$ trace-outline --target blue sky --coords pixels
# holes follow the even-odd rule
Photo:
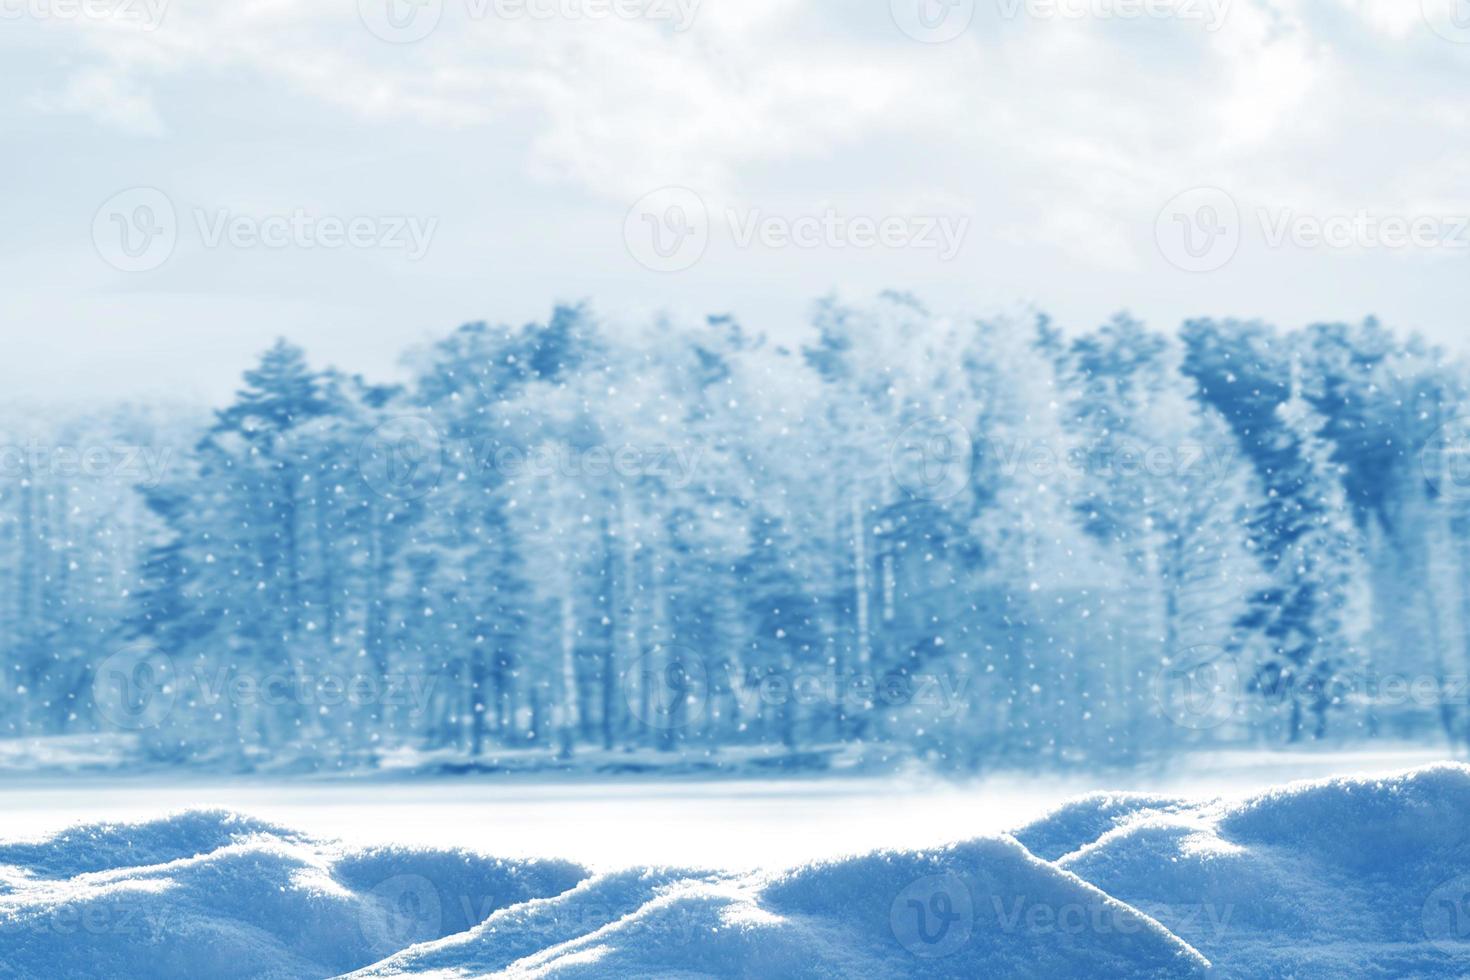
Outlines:
[[[980,315],[1037,306],[1070,327],[1087,327],[1124,308],[1162,327],[1198,315],[1264,318],[1285,325],[1371,315],[1459,348],[1470,280],[1470,99],[1470,0],[1146,0],[1011,0],[617,0],[589,0],[423,0],[386,20],[388,0],[0,0],[0,118],[7,158],[0,308],[7,332],[0,387],[28,399],[224,396],[250,358],[278,334],[296,338],[318,362],[390,377],[403,349],[473,319],[524,321],[557,303],[585,299],[610,318],[733,312],[752,327],[796,339],[814,298],[833,292],[858,300],[886,287],[911,291],[942,312]],[[169,247],[130,272],[104,237],[141,218],[136,188],[164,195]],[[698,226],[699,249],[663,272],[636,237]],[[1169,236],[1217,220],[1232,234],[1191,260]],[[1410,245],[1387,245],[1379,230],[1396,221],[1419,231]],[[364,220],[358,241],[333,245],[331,226]],[[952,255],[934,246],[940,226],[960,234]],[[424,37],[383,39],[395,22]],[[401,224],[424,233],[416,251]]]

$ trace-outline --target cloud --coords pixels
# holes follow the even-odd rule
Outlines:
[[[1169,315],[1242,310],[1251,316],[1336,302],[1351,315],[1404,309],[1421,324],[1459,319],[1464,286],[1395,277],[1420,256],[1365,257],[1386,275],[1343,277],[1335,257],[1252,253],[1249,242],[1221,277],[1175,281],[1161,265],[1154,224],[1164,204],[1194,186],[1225,188],[1248,216],[1263,207],[1316,215],[1409,209],[1470,214],[1462,164],[1470,155],[1470,114],[1456,77],[1470,51],[1434,34],[1410,0],[1231,0],[1216,31],[1197,18],[1044,17],[1045,5],[978,2],[970,29],[947,44],[919,44],[896,27],[883,0],[702,0],[687,31],[661,21],[474,17],[480,0],[444,0],[438,29],[414,44],[388,44],[363,26],[355,0],[178,0],[153,32],[110,22],[6,23],[0,46],[24,109],[94,121],[55,142],[46,126],[22,127],[37,185],[51,180],[43,213],[77,213],[68,225],[37,222],[33,228],[87,228],[96,204],[130,183],[157,185],[194,204],[263,199],[273,207],[392,208],[443,217],[442,248],[397,279],[304,256],[275,261],[210,254],[132,287],[229,283],[264,294],[272,283],[294,298],[372,296],[372,314],[384,317],[383,293],[412,309],[437,301],[434,316],[485,315],[488,289],[497,305],[526,311],[577,296],[735,308],[737,301],[796,308],[827,288],[902,286],[961,308],[976,295],[1007,301],[1023,296],[1088,317],[1158,301]],[[972,221],[962,256],[942,266],[911,253],[760,252],[715,241],[709,259],[683,277],[647,281],[620,237],[628,208],[650,190],[675,183],[697,189],[716,216],[727,207],[789,217],[835,206],[846,215],[961,214]],[[16,244],[20,257],[64,280],[96,259],[83,235],[74,264],[42,263]],[[117,163],[110,171],[67,169],[76,150]],[[1062,0],[1070,8],[1110,9],[1108,0]]]
[[[68,78],[60,92],[53,94],[39,94],[32,97],[32,105],[40,111],[83,114],[102,124],[131,133],[150,136],[164,135],[165,126],[150,95],[136,80],[125,73],[90,67],[77,71]]]

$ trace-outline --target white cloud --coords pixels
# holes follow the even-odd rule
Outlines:
[[[105,125],[136,134],[155,136],[165,133],[165,126],[150,96],[137,80],[125,73],[89,67],[76,72],[67,79],[63,88],[55,94],[39,94],[32,97],[32,105],[41,111],[83,114]]]
[[[1025,296],[1105,313],[1171,287],[1158,277],[1154,222],[1163,204],[1191,186],[1226,188],[1247,215],[1260,206],[1323,214],[1411,207],[1464,209],[1463,162],[1470,157],[1470,112],[1454,69],[1470,52],[1438,37],[1418,18],[1418,0],[1233,0],[1218,31],[1181,19],[1007,20],[983,1],[967,34],[945,45],[915,43],[888,21],[887,3],[855,5],[845,0],[702,0],[691,29],[627,21],[473,21],[464,0],[447,0],[440,29],[414,45],[386,44],[361,25],[355,4],[291,0],[176,0],[152,33],[112,23],[7,24],[0,47],[13,69],[9,87],[33,110],[90,120],[66,146],[106,160],[126,151],[115,173],[96,174],[98,203],[130,181],[158,184],[199,205],[237,199],[331,206],[418,208],[444,218],[442,250],[402,276],[405,308],[434,300],[448,316],[484,314],[488,288],[498,304],[534,310],[556,299],[605,296],[723,306],[730,295],[758,292],[766,304],[801,308],[810,296],[849,282],[970,296]],[[619,237],[630,204],[665,183],[696,187],[712,207],[811,212],[834,200],[846,214],[962,213],[973,220],[963,256],[941,268],[913,256],[783,254],[778,262],[729,248],[680,279],[639,280]],[[1232,281],[1230,292],[1207,293],[1220,279],[1178,286],[1191,314],[1238,302],[1255,315],[1332,300],[1389,316],[1397,304],[1425,323],[1436,303],[1448,323],[1463,309],[1463,286],[1394,279],[1405,260],[1318,297],[1304,295],[1301,272],[1333,275],[1327,261],[1289,272],[1271,255],[1271,282]],[[281,291],[303,298],[330,272],[337,298],[383,286],[384,277],[283,261],[251,264],[250,289],[293,270]],[[241,277],[218,256],[203,256],[204,271],[170,268],[171,288]],[[79,207],[59,150],[61,169],[38,214]]]

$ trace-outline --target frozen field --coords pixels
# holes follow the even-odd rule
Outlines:
[[[1244,794],[1287,781],[1342,773],[1381,774],[1444,759],[1432,750],[1400,749],[1359,753],[1222,753],[1182,760],[1168,770],[1152,774],[1053,776],[998,775],[962,784],[917,776],[909,779],[652,780],[540,781],[524,778],[481,778],[399,781],[212,780],[205,776],[130,780],[48,777],[0,781],[5,805],[0,831],[5,837],[36,836],[81,822],[150,820],[174,810],[203,807],[237,812],[321,837],[339,838],[361,844],[387,843],[483,849],[503,857],[559,857],[601,868],[667,863],[727,868],[769,867],[887,847],[927,847],[1010,830],[1079,795],[1104,789],[1196,797]]]

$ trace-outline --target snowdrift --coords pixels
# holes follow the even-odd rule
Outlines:
[[[1058,859],[1055,863],[1161,922],[1232,976],[1465,976],[1470,973],[1470,766],[1440,765],[1377,780],[1337,779],[1291,784],[1237,804],[1148,804],[1118,818],[1110,829]]]
[[[1464,976],[1470,969],[1470,766],[1441,764],[1382,779],[1348,778],[1293,784],[1240,801],[1186,800],[1125,794],[1082,797],[1009,836],[977,839],[930,851],[886,851],[795,868],[746,874],[648,867],[601,874],[561,861],[502,861],[475,852],[399,848],[353,849],[228,812],[188,812],[145,824],[80,826],[42,841],[0,843],[0,977],[764,977],[1195,977]]]

